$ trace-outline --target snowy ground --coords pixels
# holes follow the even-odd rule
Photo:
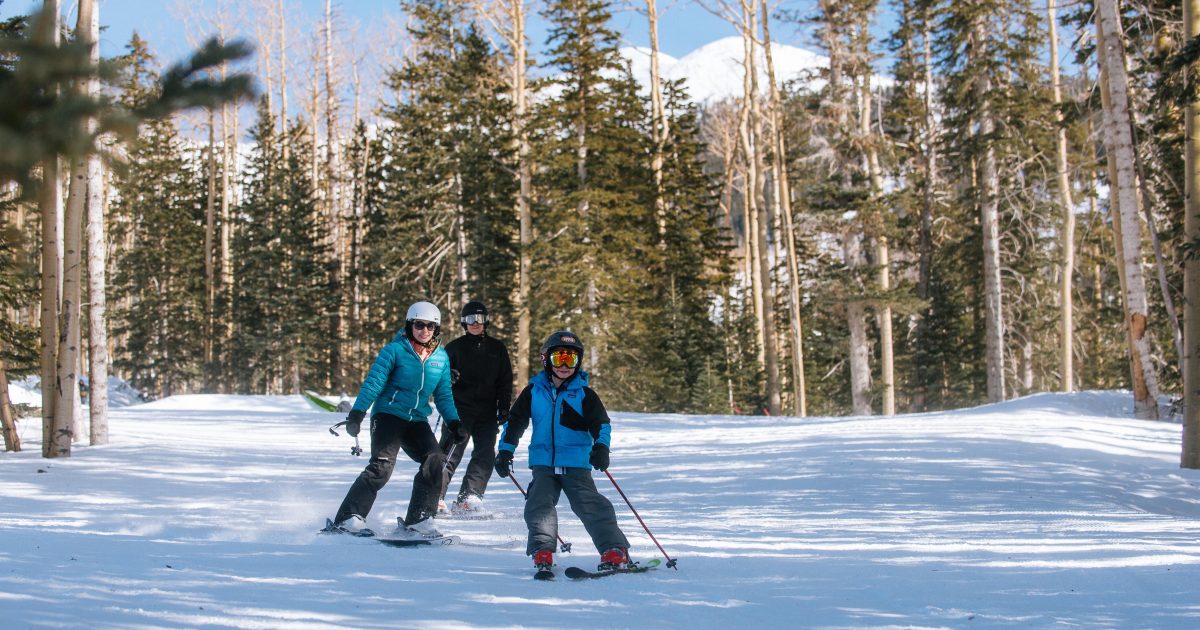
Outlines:
[[[443,529],[474,545],[398,550],[367,540],[315,535],[366,460],[349,455],[350,438],[325,431],[340,415],[312,411],[299,397],[184,396],[112,410],[110,446],[76,448],[73,458],[40,459],[38,423],[29,418],[21,424],[26,452],[0,454],[0,627],[9,628],[608,628],[805,628],[968,627],[1200,628],[1200,472],[1179,469],[1180,425],[1128,420],[1129,394],[1039,395],[970,411],[889,418],[784,418],[614,414],[612,473],[679,568],[585,582],[535,582],[523,546],[520,495],[508,480],[494,478],[487,497],[491,507],[515,517],[491,522],[444,522]],[[403,463],[370,516],[371,526],[385,530],[404,509],[416,464]],[[597,472],[598,486],[614,501],[638,559],[661,556],[606,478]],[[561,536],[575,544],[575,553],[557,555],[558,565],[594,566],[598,557],[563,501]]]

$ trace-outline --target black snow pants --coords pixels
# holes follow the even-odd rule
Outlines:
[[[492,473],[496,454],[496,442],[499,431],[496,416],[477,418],[464,417],[462,421],[470,433],[470,440],[473,450],[456,499],[461,500],[470,495],[483,496]],[[449,451],[448,460],[442,481],[442,496],[446,493],[456,470],[464,456],[467,446],[466,442],[456,444],[451,452],[450,447],[452,439],[443,424],[439,445],[443,453]]]
[[[540,550],[554,550],[558,532],[558,522],[556,506],[562,493],[566,494],[573,512],[581,520],[595,547],[600,553],[616,547],[629,548],[629,542],[619,527],[615,510],[611,502],[597,490],[589,468],[552,468],[545,466],[532,466],[533,478],[529,485],[524,515],[528,530],[527,555],[531,555]]]
[[[404,525],[408,525],[429,518],[435,513],[446,455],[440,448],[427,421],[408,421],[386,413],[371,416],[371,460],[353,483],[337,512],[335,522],[340,522],[354,513],[366,519],[379,492],[392,476],[400,449],[420,467],[415,477]]]

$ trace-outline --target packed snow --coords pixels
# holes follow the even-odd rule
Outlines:
[[[181,396],[111,410],[110,445],[76,448],[70,459],[42,460],[38,419],[20,421],[25,452],[0,454],[0,626],[16,628],[685,628],[1200,627],[1200,472],[1179,468],[1180,425],[1130,419],[1129,393],[1090,392],[1070,395],[1040,395],[972,410],[881,418],[795,418],[613,413],[612,475],[678,568],[578,582],[561,577],[565,566],[595,567],[598,555],[564,501],[560,505],[561,534],[574,551],[555,554],[560,574],[555,582],[537,582],[525,551],[521,496],[509,479],[493,478],[485,501],[506,517],[491,521],[438,521],[466,545],[398,550],[367,539],[317,534],[366,460],[349,454],[353,439],[326,431],[342,415],[315,411],[299,396]],[[405,508],[416,464],[405,461],[380,496],[368,523],[386,533]],[[596,472],[597,484],[615,504],[637,560],[663,556],[606,476]]]

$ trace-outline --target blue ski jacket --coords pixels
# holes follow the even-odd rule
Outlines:
[[[448,421],[456,421],[460,418],[453,400],[448,355],[439,345],[424,361],[419,357],[402,329],[378,354],[356,397],[353,409],[366,411],[373,406],[373,414],[386,413],[412,422],[426,422],[432,411],[429,401],[431,395],[435,398],[439,413]]]
[[[598,395],[587,386],[588,376],[582,369],[556,389],[547,371],[533,377],[514,403],[503,431],[498,449],[514,452],[525,429],[532,423],[533,430],[528,449],[529,467],[540,466],[578,468],[590,468],[589,458],[593,445],[597,443],[609,448],[611,427],[608,415]]]

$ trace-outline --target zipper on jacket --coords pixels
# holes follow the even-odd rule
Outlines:
[[[420,405],[425,379],[425,373],[424,369],[425,365],[425,358],[423,358],[412,348],[410,343],[410,347],[417,356],[420,362],[421,374],[421,381],[417,391],[413,406],[408,413],[410,419],[412,418],[414,413]],[[432,356],[432,351],[429,355]]]
[[[554,467],[556,460],[556,444],[555,429],[558,419],[560,409],[557,403],[558,395],[558,389],[550,379],[551,391],[552,417],[551,428],[551,467]]]

